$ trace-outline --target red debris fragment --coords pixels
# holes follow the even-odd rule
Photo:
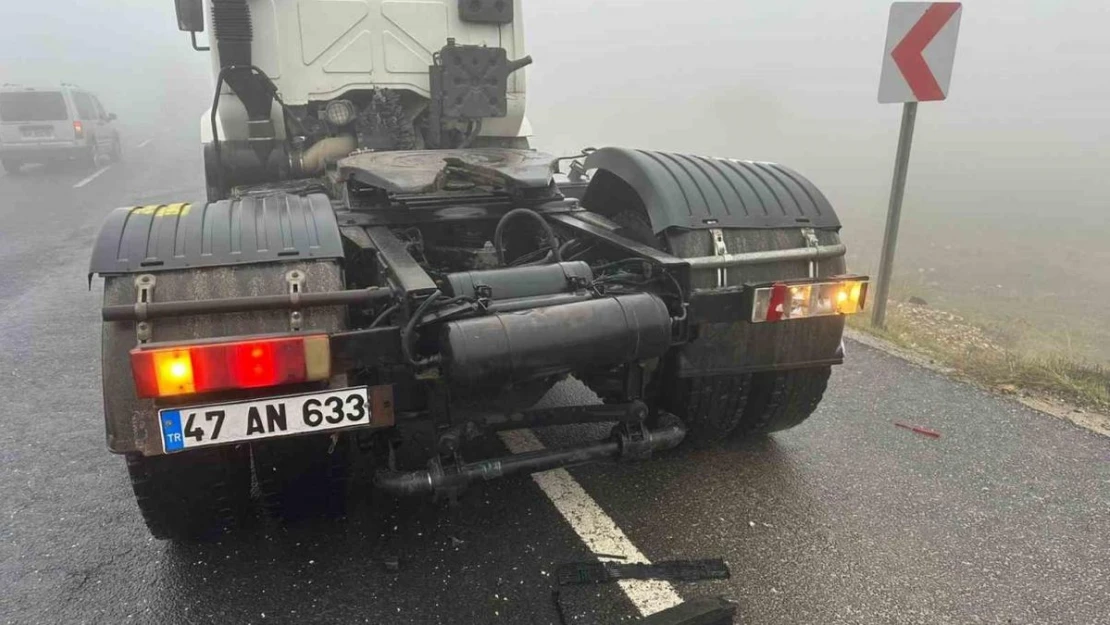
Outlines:
[[[934,430],[920,426],[916,426],[898,422],[894,422],[895,426],[909,430],[927,437],[937,439],[941,437],[940,433]]]

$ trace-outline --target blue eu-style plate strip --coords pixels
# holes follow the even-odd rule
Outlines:
[[[180,411],[176,410],[169,410],[160,412],[160,418],[164,448],[167,453],[178,451],[184,448],[184,441],[181,424]]]

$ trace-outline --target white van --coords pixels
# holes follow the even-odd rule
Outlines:
[[[0,89],[0,162],[6,171],[16,173],[26,163],[76,159],[93,168],[96,164],[98,157],[105,156],[117,161],[122,155],[120,136],[113,123],[115,115],[105,112],[97,97],[89,92],[68,84],[55,88],[36,88],[5,84]]]

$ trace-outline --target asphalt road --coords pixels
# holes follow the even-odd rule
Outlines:
[[[122,462],[104,449],[99,392],[98,281],[88,290],[85,275],[89,250],[102,217],[114,206],[202,198],[198,152],[182,137],[131,137],[127,159],[85,182],[90,172],[37,168],[0,182],[0,624],[41,623],[556,623],[553,571],[559,563],[592,558],[586,544],[537,482],[525,476],[488,483],[467,493],[458,506],[363,495],[347,520],[283,527],[261,520],[252,531],[210,545],[176,546],[149,539],[132,499]],[[718,594],[738,602],[744,624],[891,623],[1092,624],[1110,622],[1110,440],[857,344],[848,344],[848,363],[837,369],[819,414],[797,430],[713,450],[681,450],[649,463],[574,468],[569,474],[650,560],[723,556],[733,569],[729,581],[674,585],[681,598]],[[617,585],[565,589],[560,597],[570,623],[610,623],[635,617],[637,606]],[[564,383],[546,401],[581,401],[586,390]],[[893,426],[895,420],[925,425],[943,434],[933,440]],[[590,435],[582,429],[538,434],[549,445]],[[400,564],[395,572],[382,565],[394,557]]]

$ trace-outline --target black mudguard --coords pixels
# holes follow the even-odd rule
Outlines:
[[[597,169],[583,198],[583,204],[604,215],[613,195],[622,196],[630,190],[637,196],[650,219],[653,230],[658,234],[670,228],[692,229],[723,228],[790,228],[805,227],[839,229],[840,222],[830,203],[816,187],[800,174],[779,164],[609,147],[593,151],[585,160],[586,169]]]
[[[91,259],[89,274],[112,275],[154,272],[272,262],[283,262],[343,258],[343,248],[335,213],[327,196],[320,194],[302,196],[274,193],[269,195],[208,203],[183,203],[119,208],[109,214],[98,236]]]
[[[287,272],[296,268],[305,276],[303,292],[343,290],[342,245],[334,213],[325,195],[302,197],[277,194],[271,196],[213,203],[179,204],[116,209],[101,229],[89,272],[104,275],[104,305],[133,304],[137,296],[135,281],[140,274],[152,274],[156,280],[151,301],[194,300],[288,293]],[[163,454],[157,412],[160,407],[154,400],[136,398],[128,354],[138,343],[136,322],[105,322],[102,335],[102,379],[107,445],[113,453]],[[152,342],[285,332],[290,330],[290,315],[286,310],[159,319],[149,322]],[[345,309],[339,307],[302,310],[302,330],[334,332],[345,328]],[[244,396],[235,393],[205,397],[203,402],[233,401]]]

